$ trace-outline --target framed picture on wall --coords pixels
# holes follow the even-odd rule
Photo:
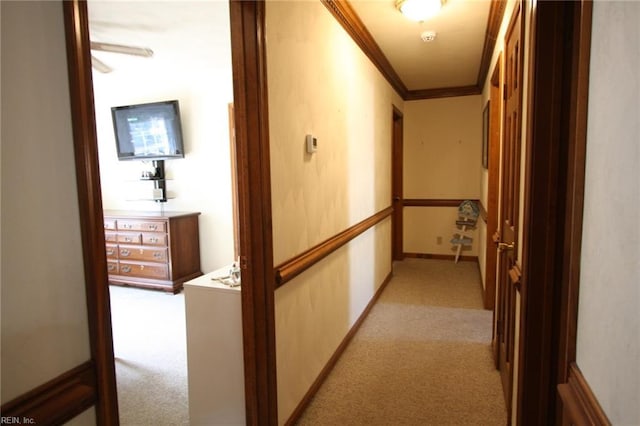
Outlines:
[[[488,155],[489,133],[489,123],[490,107],[490,103],[488,100],[484,109],[482,118],[483,122],[482,145],[482,159],[481,157],[482,162],[482,166],[484,169],[488,169]]]

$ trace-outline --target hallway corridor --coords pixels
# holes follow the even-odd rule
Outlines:
[[[452,261],[417,259],[407,259],[394,264],[394,276],[367,317],[331,373],[298,421],[298,425],[506,425],[506,413],[499,373],[494,366],[491,353],[492,312],[483,309],[478,268],[475,262],[461,262],[456,264]]]

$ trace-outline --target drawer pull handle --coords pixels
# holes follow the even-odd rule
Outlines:
[[[131,272],[131,267],[127,265],[126,265],[121,268],[122,272],[127,273]]]
[[[115,266],[116,265],[110,264],[108,266],[108,271],[114,271],[116,269]]]
[[[157,225],[155,224],[151,224],[150,226],[149,224],[149,229],[154,230],[155,230],[157,229]]]
[[[153,256],[155,259],[159,259],[162,258],[162,253],[158,252],[155,252],[153,255]]]
[[[123,224],[123,228],[127,229],[131,229],[132,227],[132,225],[130,224]]]
[[[107,255],[112,255],[114,254],[114,250],[112,249],[107,249],[106,252]]]
[[[158,238],[154,237],[152,238],[150,238],[150,242],[152,243],[156,243],[158,242]]]
[[[122,249],[124,250],[121,250],[120,255],[124,257],[126,257],[130,255],[130,251],[126,249]]]

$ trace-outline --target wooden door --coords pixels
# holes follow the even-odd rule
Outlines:
[[[393,109],[392,122],[392,202],[393,210],[392,243],[392,260],[401,260],[404,258],[403,251],[403,116],[401,112],[394,107]]]
[[[520,153],[522,120],[521,115],[522,72],[521,23],[521,9],[517,3],[506,35],[505,46],[505,56],[506,60],[504,94],[504,138],[502,146],[502,173],[500,203],[500,212],[498,270],[498,304],[496,314],[497,321],[498,361],[507,408],[511,413],[511,402],[513,377],[514,333],[516,324],[515,311],[516,293],[520,278],[517,255],[520,190]]]

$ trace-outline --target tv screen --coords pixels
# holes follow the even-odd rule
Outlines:
[[[184,153],[179,104],[177,100],[166,101],[134,105],[112,107],[112,115],[118,158],[122,160],[134,160],[184,158]]]

